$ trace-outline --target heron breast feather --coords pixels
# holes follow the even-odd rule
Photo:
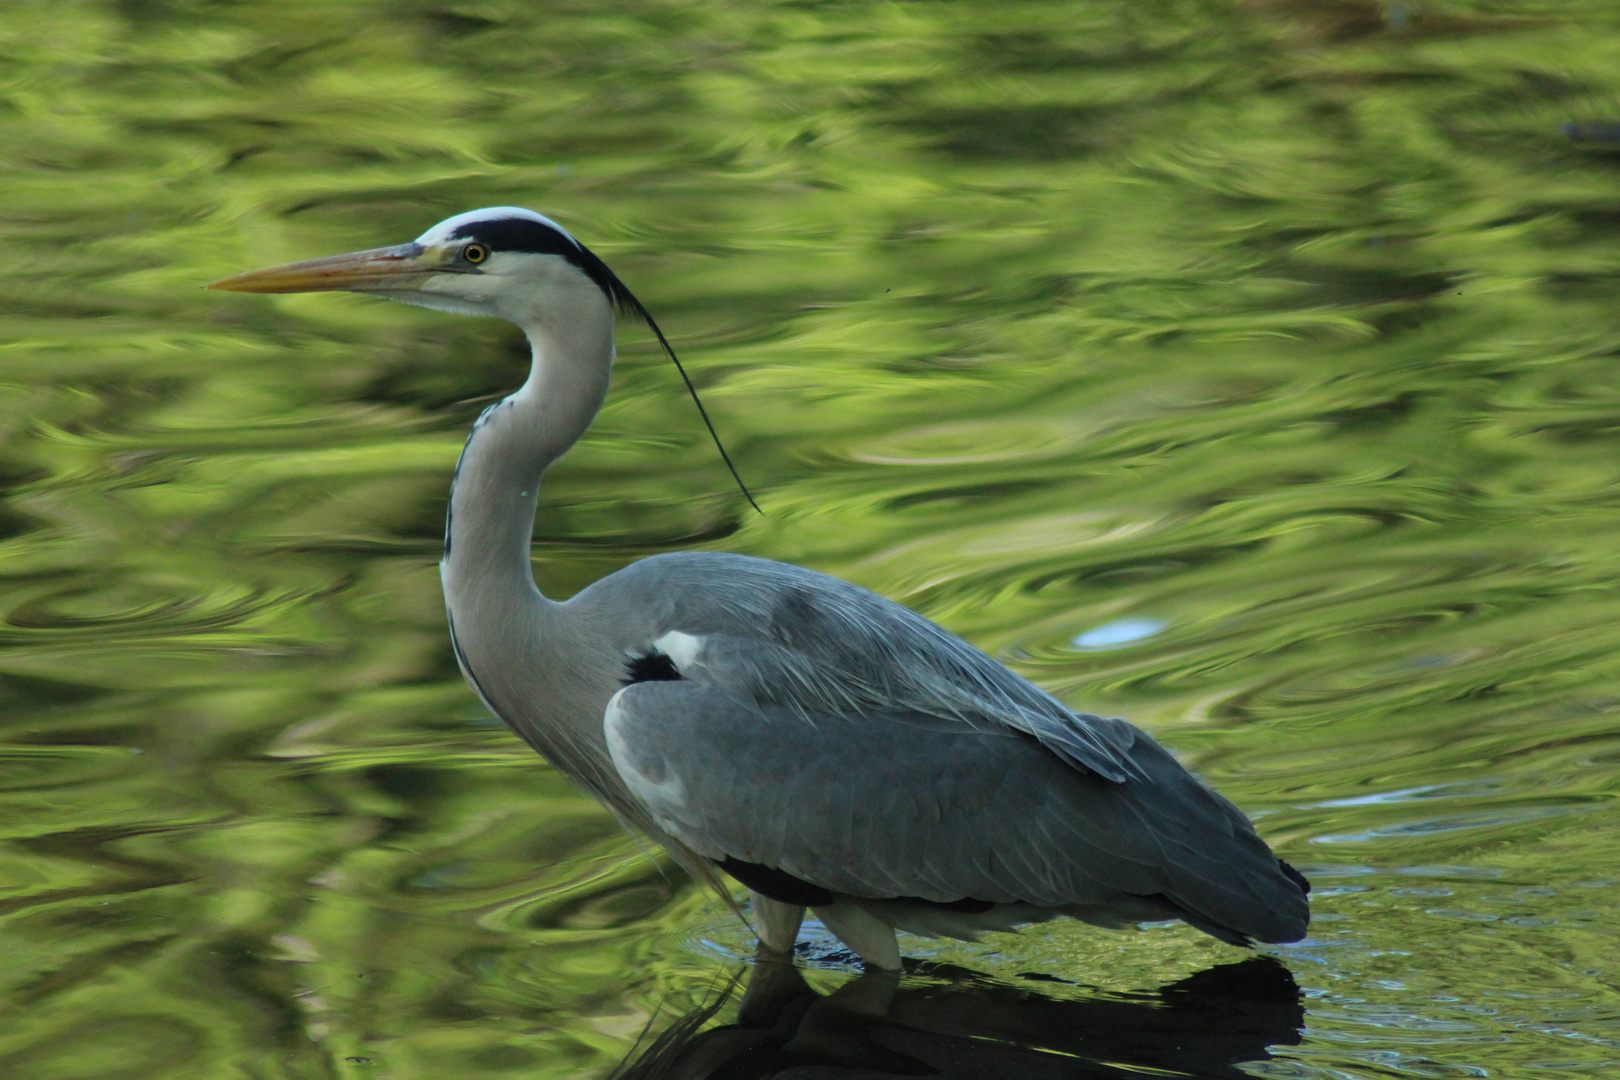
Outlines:
[[[659,826],[674,834],[679,831],[679,823],[671,814],[686,804],[687,793],[680,777],[671,770],[662,754],[637,745],[626,721],[626,713],[622,706],[623,697],[634,687],[627,687],[611,697],[604,713],[604,733],[611,757],[621,777],[634,796],[653,810]]]

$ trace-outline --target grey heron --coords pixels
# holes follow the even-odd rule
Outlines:
[[[558,603],[536,588],[530,548],[542,476],[592,424],[610,386],[616,310],[641,315],[668,346],[644,307],[606,265],[553,220],[525,209],[501,207],[471,211],[438,223],[410,243],[243,273],[209,287],[252,294],[343,290],[517,324],[533,348],[529,378],[474,423],[452,482],[441,571],[453,647],[466,681],[494,714],[629,827],[657,841],[697,879],[722,888],[722,872],[749,889],[762,951],[784,954],[794,948],[806,908],[870,967],[900,968],[895,930],[965,939],[1065,915],[1106,926],[1176,918],[1231,944],[1298,941],[1309,925],[1306,878],[1275,856],[1240,810],[1191,775],[1148,734],[1123,720],[1078,713],[931,621],[871,591],[801,567],[737,554],[680,551],[641,559]]]

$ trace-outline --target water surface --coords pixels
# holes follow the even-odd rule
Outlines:
[[[451,212],[508,202],[549,212],[602,254],[651,308],[684,356],[767,515],[750,514],[646,332],[626,326],[611,400],[591,435],[546,481],[534,549],[537,578],[556,597],[657,550],[708,548],[788,559],[849,578],[928,613],[1075,705],[1145,725],[1238,803],[1316,884],[1312,937],[1272,952],[1300,989],[1304,1024],[1273,1016],[1252,1074],[1294,1077],[1532,1077],[1620,1068],[1615,791],[1620,787],[1620,315],[1620,17],[1598,0],[771,3],[684,2],[16,0],[0,10],[0,537],[0,995],[0,1074],[25,1080],[263,1077],[595,1077],[609,1073],[641,1033],[716,997],[752,946],[745,926],[645,852],[480,709],[454,670],[435,573],[447,481],[466,427],[484,404],[522,380],[525,352],[515,330],[351,296],[226,297],[196,286],[250,266],[407,240]],[[903,988],[905,1007],[1038,993],[1072,1025],[1118,1006],[1174,1012],[1245,955],[1181,926],[1114,935],[1064,923],[976,944],[907,942],[937,964]],[[854,970],[820,939],[809,985],[829,994]],[[1212,1071],[1246,1052],[1135,1065]]]

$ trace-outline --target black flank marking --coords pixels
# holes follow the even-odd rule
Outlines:
[[[631,657],[627,662],[627,675],[623,682],[627,685],[651,681],[677,681],[683,678],[670,658],[666,654],[650,651],[641,655]]]
[[[797,878],[788,872],[738,860],[728,856],[719,866],[724,872],[755,892],[782,903],[810,907],[831,904],[834,898],[830,891]]]
[[[833,903],[834,897],[830,891],[801,879],[785,871],[738,860],[729,856],[718,864],[724,872],[755,892],[783,903],[809,907]],[[915,897],[897,897],[898,901],[923,905],[939,909],[969,914],[988,912],[996,905],[992,902],[970,898],[949,901],[936,901]]]
[[[990,911],[996,905],[992,902],[971,898],[965,898],[953,901],[934,901],[918,898],[901,898],[903,899],[944,910],[970,914],[976,914]]]
[[[1294,883],[1298,886],[1304,895],[1309,896],[1311,891],[1311,886],[1307,878],[1299,871],[1291,865],[1279,858],[1278,863],[1284,874]]]

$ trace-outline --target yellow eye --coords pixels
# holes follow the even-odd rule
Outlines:
[[[463,250],[463,256],[466,261],[473,264],[480,264],[489,257],[489,249],[480,243],[473,243],[466,246]]]

